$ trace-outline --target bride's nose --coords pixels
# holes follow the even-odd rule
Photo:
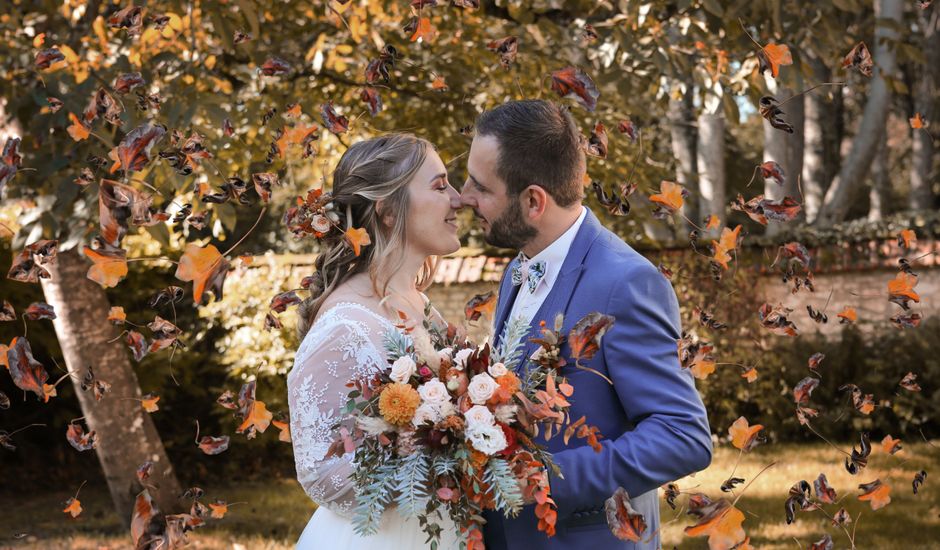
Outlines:
[[[448,195],[450,199],[450,205],[452,209],[456,210],[461,208],[462,206],[460,195],[452,185],[448,185]]]

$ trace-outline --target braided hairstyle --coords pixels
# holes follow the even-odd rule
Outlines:
[[[321,241],[321,247],[314,265],[316,269],[309,287],[310,295],[299,307],[298,335],[302,341],[316,319],[322,305],[333,291],[355,274],[368,271],[376,296],[385,296],[389,275],[400,267],[404,259],[405,231],[409,210],[408,185],[425,160],[430,143],[409,133],[391,133],[355,143],[343,154],[333,175],[332,186],[333,206],[343,228],[356,227],[365,229],[370,236],[371,245],[363,247],[358,257],[348,244],[342,231],[330,231]],[[436,258],[429,258],[418,276],[418,289],[426,288],[431,282]],[[394,221],[390,227],[381,222],[382,214],[394,213]]]

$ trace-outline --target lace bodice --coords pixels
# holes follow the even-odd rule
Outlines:
[[[324,458],[338,431],[334,426],[345,426],[352,433],[353,421],[341,415],[350,388],[345,386],[349,380],[371,375],[387,366],[383,342],[387,330],[397,330],[389,320],[360,304],[344,302],[332,306],[315,321],[298,348],[287,382],[291,429],[296,470],[299,482],[313,501],[351,519],[355,498],[354,486],[348,475],[353,471],[351,452],[339,457]]]

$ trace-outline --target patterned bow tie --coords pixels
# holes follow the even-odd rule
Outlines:
[[[526,258],[520,253],[519,258],[519,262],[513,269],[511,273],[511,281],[514,286],[518,286],[525,282],[530,293],[534,293],[539,283],[545,275],[546,269],[546,262],[543,260],[533,262]]]

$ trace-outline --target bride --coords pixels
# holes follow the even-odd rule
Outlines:
[[[298,480],[318,507],[298,540],[298,549],[426,549],[426,536],[415,519],[401,517],[392,504],[383,515],[378,534],[363,537],[355,534],[352,521],[356,493],[351,479],[353,453],[324,458],[337,435],[336,424],[352,432],[353,421],[340,415],[348,393],[347,382],[387,367],[383,342],[386,331],[394,331],[400,310],[421,329],[427,300],[421,291],[430,284],[436,257],[459,249],[455,212],[460,206],[458,193],[448,182],[445,166],[431,144],[410,134],[390,134],[353,144],[343,155],[333,175],[333,211],[339,213],[341,226],[367,229],[372,244],[362,248],[359,257],[347,245],[342,231],[324,237],[309,297],[300,308],[299,330],[302,341],[287,379],[293,447]],[[457,549],[457,527],[444,517],[439,549]]]

